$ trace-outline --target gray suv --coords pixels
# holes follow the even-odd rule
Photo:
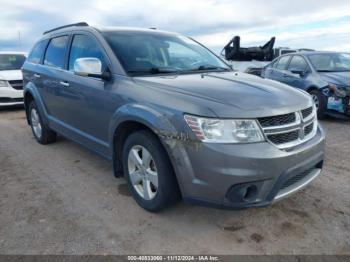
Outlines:
[[[125,177],[132,195],[140,206],[150,211],[157,211],[174,203],[181,198],[188,202],[228,208],[243,208],[255,206],[264,206],[298,191],[320,174],[323,162],[325,136],[317,121],[315,106],[310,96],[304,92],[270,80],[232,71],[230,67],[205,47],[193,40],[179,34],[150,29],[115,28],[97,29],[82,22],[50,30],[36,43],[23,67],[24,81],[24,96],[27,118],[37,141],[42,144],[54,142],[58,133],[113,161],[114,175]]]

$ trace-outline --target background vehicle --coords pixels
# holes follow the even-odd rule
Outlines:
[[[151,211],[157,211],[172,204],[181,197],[190,202],[235,208],[263,206],[288,196],[306,186],[321,173],[324,154],[324,133],[318,124],[312,98],[300,91],[276,82],[232,71],[230,67],[210,51],[190,38],[174,33],[148,29],[122,28],[96,29],[83,22],[48,31],[35,45],[23,67],[25,86],[25,103],[28,122],[37,141],[43,144],[54,142],[58,133],[112,160],[116,176],[124,175],[136,202],[142,207]]]
[[[334,52],[318,52],[303,52],[295,54],[289,54],[281,56],[264,68],[262,75],[263,77],[275,80],[304,90],[311,94],[318,109],[318,114],[320,118],[327,114],[341,113],[350,116],[350,104],[349,100],[350,94],[350,54]]]
[[[23,79],[22,75],[21,68],[26,58],[26,54],[21,52],[1,51],[0,54],[0,106],[7,106],[18,105],[23,104]]]

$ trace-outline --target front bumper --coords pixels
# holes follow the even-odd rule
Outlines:
[[[0,106],[5,106],[22,105],[23,103],[23,90],[17,90],[11,87],[0,87]]]
[[[289,152],[281,150],[268,142],[236,145],[228,144],[214,144],[179,141],[171,145],[171,149],[168,148],[179,183],[184,200],[192,203],[231,208],[243,208],[257,206],[264,206],[288,196],[303,188],[319,175],[323,164],[325,136],[324,131],[319,127],[316,134],[313,138]]]

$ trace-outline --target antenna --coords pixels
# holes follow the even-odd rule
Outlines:
[[[18,31],[18,45],[19,51],[21,48],[21,34],[19,29]]]

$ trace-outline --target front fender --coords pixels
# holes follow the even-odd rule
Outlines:
[[[111,153],[113,164],[114,173],[117,177],[122,175],[122,168],[121,159],[117,156],[121,153],[119,147],[115,148],[115,138],[118,137],[118,133],[122,131],[117,129],[124,123],[129,121],[136,122],[141,124],[147,127],[151,130],[160,138],[161,142],[165,147],[169,154],[168,148],[163,138],[169,134],[173,134],[177,133],[175,128],[174,123],[176,123],[176,112],[162,108],[157,109],[152,107],[148,105],[136,104],[126,104],[118,109],[113,115],[110,125],[109,130],[109,137]]]
[[[172,133],[176,132],[176,129],[174,125],[170,120],[176,118],[176,113],[166,109],[157,109],[152,107],[148,105],[136,104],[126,104],[121,107],[114,113],[110,124],[109,133],[109,140],[112,142],[114,138],[115,132],[120,125],[121,124],[127,121],[134,121],[143,124],[149,128],[155,133],[159,135],[163,133],[171,132]]]

